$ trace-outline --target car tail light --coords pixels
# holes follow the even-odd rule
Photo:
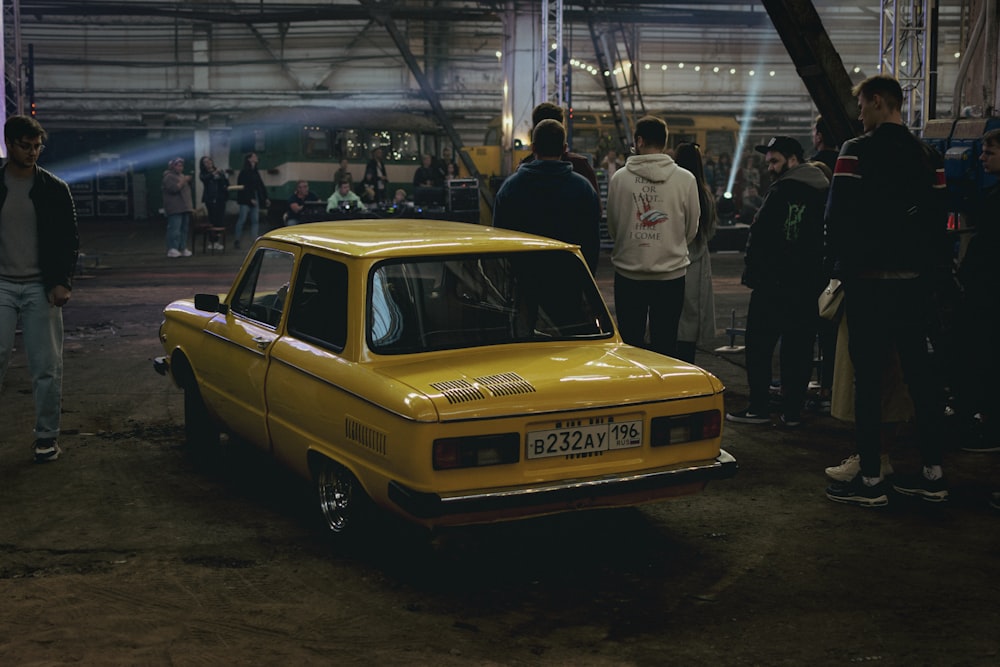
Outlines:
[[[437,439],[433,445],[433,468],[439,470],[488,466],[515,463],[519,461],[520,445],[520,436],[516,433],[508,433],[484,436],[475,436]]]
[[[652,420],[650,444],[655,447],[716,438],[721,434],[721,412],[717,410],[712,410],[694,413],[667,417],[657,417]]]

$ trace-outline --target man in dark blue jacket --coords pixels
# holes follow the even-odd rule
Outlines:
[[[600,248],[600,198],[586,178],[574,172],[572,164],[561,159],[566,149],[566,130],[559,121],[548,119],[540,122],[532,131],[532,148],[535,160],[523,164],[505,180],[495,197],[493,215],[493,226],[527,232],[579,245],[591,271],[596,272]]]
[[[823,271],[823,214],[829,182],[820,169],[804,161],[802,145],[790,136],[775,136],[765,145],[754,148],[765,155],[768,171],[774,179],[751,225],[745,256],[745,267],[742,282],[752,290],[748,309],[746,331],[746,358],[750,405],[742,411],[727,413],[726,420],[739,423],[769,424],[769,392],[774,351],[780,339],[780,368],[782,399],[782,422],[789,427],[798,426],[811,372],[818,317],[818,296],[826,283]]]
[[[855,370],[856,437],[861,469],[854,479],[828,487],[827,496],[834,501],[870,507],[888,504],[887,488],[880,471],[881,380],[893,343],[897,351],[907,387],[914,404],[917,435],[920,441],[924,466],[921,475],[893,477],[893,487],[899,492],[933,502],[945,501],[949,497],[942,470],[944,398],[928,355],[929,325],[937,276],[950,272],[951,256],[946,230],[946,191],[942,156],[918,139],[902,123],[903,93],[899,82],[887,75],[874,75],[854,86],[865,134],[845,143],[837,160],[826,215],[830,245],[836,262],[834,275],[842,280],[851,359]]]
[[[0,169],[0,385],[3,380],[14,344],[17,321],[20,316],[35,405],[34,456],[37,462],[53,461],[61,454],[57,441],[60,429],[63,358],[63,331],[62,308],[70,299],[79,246],[75,207],[67,184],[36,164],[47,135],[36,119],[25,116],[12,116],[6,122],[3,133],[9,161]]]

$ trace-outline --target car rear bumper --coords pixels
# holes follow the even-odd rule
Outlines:
[[[675,496],[696,493],[710,481],[734,477],[738,469],[737,460],[723,449],[712,462],[626,475],[614,475],[513,488],[493,489],[450,495],[417,492],[395,481],[389,482],[388,497],[403,511],[416,518],[437,523],[470,523],[552,513],[565,510],[640,504]],[[453,521],[435,521],[449,517],[463,520]]]

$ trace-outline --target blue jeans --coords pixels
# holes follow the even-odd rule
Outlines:
[[[240,204],[235,230],[235,239],[237,242],[241,241],[244,224],[249,217],[250,225],[251,242],[259,236],[259,207],[246,204]]]
[[[34,432],[36,438],[54,438],[59,435],[61,409],[63,330],[62,308],[50,305],[43,283],[15,283],[0,279],[0,387],[2,385],[14,345],[17,322],[19,315],[22,326],[22,344],[25,349],[32,382],[36,418]]]
[[[167,215],[167,226],[166,239],[167,249],[175,249],[181,251],[187,249],[187,241],[189,234],[190,213],[180,213]]]

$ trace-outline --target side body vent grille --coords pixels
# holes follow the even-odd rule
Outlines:
[[[349,416],[345,420],[345,435],[349,440],[366,448],[377,454],[384,456],[386,455],[386,434]]]
[[[430,384],[433,388],[441,392],[444,397],[452,404],[460,403],[484,399],[489,395],[494,397],[499,396],[508,396],[535,392],[535,388],[523,378],[515,373],[500,374],[475,378],[473,383],[463,380],[455,380]]]

